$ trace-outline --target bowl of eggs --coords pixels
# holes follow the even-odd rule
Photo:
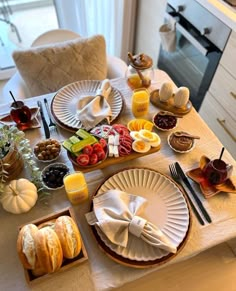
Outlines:
[[[55,139],[44,139],[46,140],[39,141],[34,147],[33,151],[35,156],[38,161],[43,162],[50,162],[54,161],[59,157],[61,150],[61,146],[60,142]]]

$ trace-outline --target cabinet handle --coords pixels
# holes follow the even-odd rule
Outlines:
[[[230,131],[226,126],[225,124],[225,120],[224,119],[220,120],[221,119],[217,118],[218,123],[221,125],[228,135],[232,138],[234,142],[236,142],[236,138]]]
[[[236,99],[236,93],[235,93],[231,91],[230,93],[233,98]]]

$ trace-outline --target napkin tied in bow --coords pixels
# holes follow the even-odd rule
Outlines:
[[[80,99],[77,105],[77,111],[76,116],[81,122],[83,126],[86,130],[89,130],[94,127],[98,124],[105,119],[107,119],[107,123],[109,124],[110,123],[110,119],[112,115],[111,109],[107,99],[111,91],[111,88],[110,83],[108,79],[105,79],[102,83],[100,88],[96,91],[96,96],[86,96]]]
[[[127,247],[129,232],[155,247],[160,248],[172,253],[176,253],[177,249],[167,237],[162,232],[158,227],[140,216],[141,215],[147,202],[145,198],[114,189],[115,190],[109,190],[103,194],[96,196],[93,200],[93,211],[86,214],[86,219],[90,225],[97,225],[112,243],[125,247]]]

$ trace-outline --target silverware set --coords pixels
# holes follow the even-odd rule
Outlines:
[[[172,177],[177,183],[181,185],[184,190],[189,203],[192,209],[200,224],[204,226],[205,222],[202,218],[202,214],[203,215],[206,221],[210,223],[212,222],[212,221],[208,213],[204,207],[201,201],[192,187],[188,179],[178,162],[175,163],[168,166]],[[198,208],[196,208],[192,200],[193,198]]]
[[[58,130],[56,124],[52,121],[51,114],[49,107],[48,102],[46,98],[44,98],[44,102],[48,117],[49,121],[49,125],[47,122],[45,118],[44,112],[43,108],[42,103],[41,101],[38,101],[37,104],[40,110],[40,114],[41,116],[42,122],[44,129],[45,137],[46,139],[50,138],[51,133],[58,133]]]
[[[52,131],[56,131],[54,132],[58,133],[57,127],[55,123],[53,122],[51,118],[51,114],[47,99],[45,98],[44,97],[44,102],[47,112],[49,120],[49,129]]]

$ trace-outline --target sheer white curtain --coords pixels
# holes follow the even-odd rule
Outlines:
[[[127,61],[127,52],[133,50],[134,27],[135,23],[136,4],[136,0],[66,0],[68,1],[60,0],[54,0],[60,28],[66,28],[74,31],[85,37],[97,34],[103,34],[106,40],[107,53],[117,56]]]

